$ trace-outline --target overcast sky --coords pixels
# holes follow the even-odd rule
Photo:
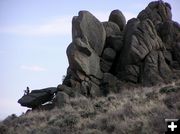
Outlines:
[[[23,95],[23,91],[28,86],[32,89],[37,89],[54,86],[55,87],[62,82],[62,76],[66,74],[66,70],[68,66],[68,63],[66,55],[66,49],[71,41],[71,23],[72,17],[77,15],[80,10],[88,10],[93,14],[101,21],[107,21],[109,15],[112,10],[117,9],[121,10],[125,16],[127,20],[138,15],[138,13],[146,7],[150,0],[88,0],[25,0],[0,0],[0,77],[0,120],[13,113],[18,115],[26,111],[26,108],[21,107],[16,101]],[[166,0],[172,5],[173,20],[180,22],[179,14],[180,4],[180,0]]]

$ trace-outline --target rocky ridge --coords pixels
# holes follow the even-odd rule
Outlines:
[[[72,41],[67,50],[67,55],[69,63],[69,66],[67,70],[67,74],[63,82],[63,85],[59,85],[58,89],[62,91],[66,88],[80,94],[87,96],[100,96],[112,92],[117,93],[124,82],[129,82],[146,86],[153,86],[162,83],[168,83],[173,81],[179,79],[180,75],[180,25],[172,20],[171,5],[162,1],[156,1],[150,3],[145,9],[138,14],[137,18],[130,19],[126,25],[126,20],[122,12],[118,10],[115,10],[110,13],[109,20],[105,22],[101,22],[88,11],[80,11],[78,16],[73,17],[72,24]]]

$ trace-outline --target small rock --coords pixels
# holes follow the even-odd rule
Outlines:
[[[72,97],[76,96],[75,95],[75,92],[72,88],[65,85],[58,85],[57,90],[58,88],[58,92],[63,92]]]
[[[159,92],[162,93],[168,94],[169,93],[176,92],[180,91],[180,87],[178,86],[169,86],[161,88]]]
[[[114,61],[116,54],[116,52],[111,48],[105,48],[105,49],[102,55],[103,56],[101,57],[107,61],[111,61],[110,62]]]

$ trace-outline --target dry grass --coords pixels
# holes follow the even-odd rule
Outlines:
[[[68,134],[74,133],[87,134],[107,134],[111,133],[116,134],[157,134],[164,133],[165,129],[165,125],[164,118],[180,118],[180,90],[171,90],[167,89],[168,93],[160,93],[160,89],[166,85],[157,86],[149,88],[135,87],[137,88],[130,87],[122,89],[119,94],[111,94],[106,97],[100,97],[92,99],[83,97],[76,98],[72,98],[69,104],[62,108],[61,109],[55,108],[49,111],[32,111],[18,117],[14,115],[7,117],[4,121],[0,123],[0,134],[61,134],[59,133]],[[175,86],[174,82],[172,85]]]

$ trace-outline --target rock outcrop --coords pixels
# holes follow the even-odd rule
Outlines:
[[[80,96],[82,95],[90,97],[95,97],[105,95],[109,93],[117,93],[124,83],[128,83],[139,84],[145,86],[152,86],[161,83],[166,83],[171,82],[180,78],[180,25],[172,20],[171,5],[162,1],[156,1],[150,3],[144,10],[140,12],[138,16],[129,20],[126,25],[126,20],[122,12],[118,10],[115,10],[110,13],[109,20],[105,22],[101,22],[88,11],[80,11],[78,16],[73,17],[72,24],[72,41],[66,51],[69,63],[69,66],[67,70],[67,74],[62,85],[57,86],[56,102],[61,105],[59,107],[69,102],[69,97]],[[33,91],[28,96],[24,96],[18,101],[22,106],[35,107],[44,103],[52,99],[52,94],[46,91],[36,93]]]
[[[18,100],[18,103],[22,105],[20,106],[23,106],[34,109],[39,107],[43,104],[52,100],[54,96],[57,91],[57,88],[53,87],[50,87],[48,88],[36,90],[33,90],[29,93],[24,95],[23,97]]]
[[[87,11],[80,11],[78,16],[74,17],[72,23],[72,34],[73,40],[67,49],[67,53],[69,64],[67,75],[62,85],[65,85],[73,91],[88,96],[99,96],[111,92],[118,92],[119,89],[117,85],[124,82],[131,82],[137,84],[141,84],[144,86],[152,86],[161,83],[167,83],[179,78],[180,66],[180,25],[172,20],[171,8],[170,4],[160,1],[156,1],[150,3],[144,10],[140,12],[137,18],[130,19],[127,23],[123,14],[121,11],[117,10],[112,11],[109,17],[109,20],[105,22],[100,22],[97,18]]]

